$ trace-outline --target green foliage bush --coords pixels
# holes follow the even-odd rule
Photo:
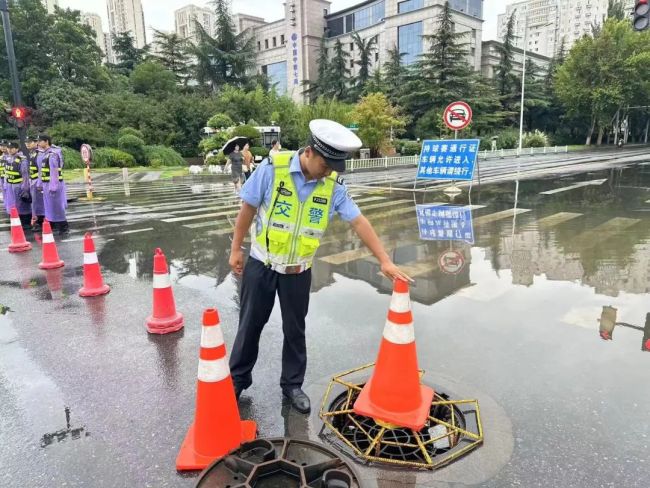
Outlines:
[[[402,140],[396,140],[395,143],[395,150],[403,156],[408,156],[419,155],[421,150],[421,143],[416,141]]]
[[[151,146],[144,146],[143,150],[145,163],[150,166],[154,167],[169,166],[185,166],[186,162],[178,152],[171,148],[159,145],[155,145]]]
[[[144,141],[140,138],[136,136],[127,134],[122,136],[118,139],[118,145],[119,149],[133,156],[138,164],[142,164],[145,162],[144,145]]]
[[[52,138],[55,144],[62,146],[66,146],[78,149],[85,143],[93,146],[104,145],[106,140],[106,134],[102,128],[94,124],[74,122],[57,122],[50,130],[49,134]]]
[[[209,127],[217,129],[223,129],[232,127],[234,124],[233,120],[226,114],[222,113],[218,113],[213,116],[208,120],[207,125]]]
[[[497,149],[513,149],[518,147],[519,141],[519,134],[517,130],[513,129],[507,129],[502,131],[498,134],[497,145]]]
[[[206,165],[225,165],[227,159],[223,153],[219,151],[219,153],[213,156],[208,157],[205,162]]]
[[[534,147],[544,147],[549,146],[549,139],[548,135],[541,131],[537,130],[533,132],[529,132],[524,134],[523,141],[523,147],[529,148]]]
[[[131,135],[139,138],[140,139],[144,140],[145,138],[142,132],[142,131],[139,130],[132,127],[122,127],[118,132],[118,139],[126,135]]]
[[[136,166],[135,158],[130,154],[114,148],[103,147],[105,148],[99,148],[94,151],[94,167],[98,168],[117,167],[132,167]]]
[[[228,132],[220,132],[210,137],[205,139],[204,139],[199,143],[199,147],[201,151],[205,154],[211,151],[219,150],[223,147],[225,143],[229,138]]]
[[[264,158],[268,157],[269,153],[269,149],[268,149],[264,147],[250,147],[251,152],[255,157],[260,156]]]
[[[77,169],[84,168],[85,164],[81,158],[80,152],[74,149],[67,147],[61,147],[64,161],[64,169]]]
[[[261,145],[261,135],[259,131],[254,127],[249,125],[241,125],[233,128],[230,132],[230,138],[238,136],[245,137],[249,139],[251,147],[257,146]]]

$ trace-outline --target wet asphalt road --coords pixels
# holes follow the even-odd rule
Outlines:
[[[409,473],[386,470],[361,470],[370,487],[471,486],[495,487],[647,486],[650,424],[649,353],[641,351],[650,282],[650,165],[604,168],[601,162],[579,174],[476,186],[452,203],[472,206],[474,243],[423,240],[419,234],[413,195],[351,186],[353,194],[391,251],[393,258],[417,279],[411,291],[420,364],[426,371],[425,379],[444,391],[479,400],[485,424],[486,445],[457,463],[434,473]],[[228,270],[229,231],[239,203],[223,180],[202,178],[130,184],[98,182],[98,193],[107,200],[93,204],[74,202],[70,209],[72,233],[57,245],[67,267],[47,273],[38,270],[39,246],[22,256],[0,252],[0,433],[0,487],[171,487],[194,486],[196,475],[178,475],[174,468],[176,454],[193,416],[201,314],[205,307],[218,307],[228,347],[232,344],[237,325],[239,283]],[[315,266],[308,326],[309,363],[305,387],[317,407],[328,378],[339,372],[374,361],[389,302],[391,284],[378,274],[378,266],[344,224],[336,223],[327,235]],[[241,405],[242,417],[257,420],[261,436],[317,437],[320,426],[315,414],[307,418],[282,407],[279,379],[281,321],[278,306],[264,332],[253,387],[244,393]],[[160,337],[147,335],[143,321],[150,312],[153,250],[161,246],[170,261],[178,309],[186,316],[183,332]],[[76,296],[81,283],[82,235],[95,227],[99,258],[112,291],[105,297],[85,300]],[[616,306],[618,314],[612,342],[599,338],[599,319],[604,306]],[[457,250],[465,262],[457,274],[444,273],[438,262],[442,252]],[[446,194],[432,190],[415,196],[418,204],[450,203]],[[0,219],[0,249],[8,244],[8,222]]]

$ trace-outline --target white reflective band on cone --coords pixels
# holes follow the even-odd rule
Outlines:
[[[84,255],[83,264],[86,265],[97,264],[98,260],[96,252],[92,252],[94,253],[84,253]]]
[[[216,360],[207,360],[199,359],[198,374],[198,380],[205,382],[217,382],[226,379],[230,374],[227,358],[226,357]]]
[[[402,313],[407,312],[411,310],[410,303],[410,297],[409,293],[393,293],[391,300],[390,309],[395,312]]]
[[[171,282],[169,274],[154,274],[153,277],[153,288],[158,288],[158,289],[171,287]]]
[[[414,330],[413,324],[403,325],[395,324],[387,320],[383,333],[383,337],[388,341],[395,344],[409,344],[415,341]]]
[[[19,218],[11,218],[10,221],[10,225],[15,227],[16,226],[21,226],[21,222]]]
[[[206,348],[215,348],[220,346],[224,344],[224,340],[223,333],[220,326],[216,325],[217,326],[203,326],[201,336],[201,347]]]
[[[43,234],[42,238],[42,242],[45,244],[55,243],[53,242],[55,242],[53,234]]]

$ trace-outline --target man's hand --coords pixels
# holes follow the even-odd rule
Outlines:
[[[391,280],[394,281],[398,279],[405,281],[409,283],[413,283],[415,281],[405,273],[396,265],[392,261],[388,260],[388,261],[381,263],[381,270],[384,275]]]
[[[237,275],[242,275],[243,270],[244,258],[243,251],[239,248],[237,249],[232,249],[230,254],[229,263],[233,273]]]

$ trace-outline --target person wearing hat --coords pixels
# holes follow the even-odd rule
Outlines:
[[[2,202],[6,201],[5,194],[5,165],[8,153],[8,147],[7,149],[8,142],[3,139],[0,142],[0,185]]]
[[[235,226],[229,262],[234,274],[243,275],[241,287],[239,325],[230,360],[230,368],[237,397],[252,384],[252,371],[257,359],[260,335],[271,314],[277,293],[281,304],[284,339],[282,357],[281,390],[301,414],[310,412],[310,400],[302,390],[306,366],[305,318],[308,312],[312,261],[329,222],[336,214],[349,223],[360,238],[380,262],[382,272],[390,279],[413,281],[393,263],[368,220],[362,214],[336,172],[344,172],[348,154],[359,149],[362,143],[352,131],[335,122],[321,119],[310,122],[311,135],[308,144],[297,152],[281,152],[263,161],[243,187],[241,193],[242,205]],[[241,243],[250,227],[251,231],[251,253],[245,266]]]
[[[10,214],[11,208],[16,207],[23,227],[28,228],[31,224],[31,197],[29,193],[29,164],[27,160],[20,150],[18,142],[11,142],[7,144],[8,151],[8,155],[5,161],[5,208],[7,213]]]
[[[45,211],[45,218],[49,221],[54,231],[56,229],[59,235],[63,235],[68,233],[68,224],[66,216],[67,201],[66,190],[66,186],[63,177],[63,161],[59,151],[52,147],[50,135],[43,134],[38,136],[38,146],[41,151],[37,158],[37,163],[40,168]]]
[[[37,139],[29,136],[26,140],[26,146],[28,150],[30,190],[32,201],[32,230],[38,232],[42,230],[42,226],[45,216],[45,211],[42,186],[40,175],[40,168],[38,158],[40,151],[37,144]]]

